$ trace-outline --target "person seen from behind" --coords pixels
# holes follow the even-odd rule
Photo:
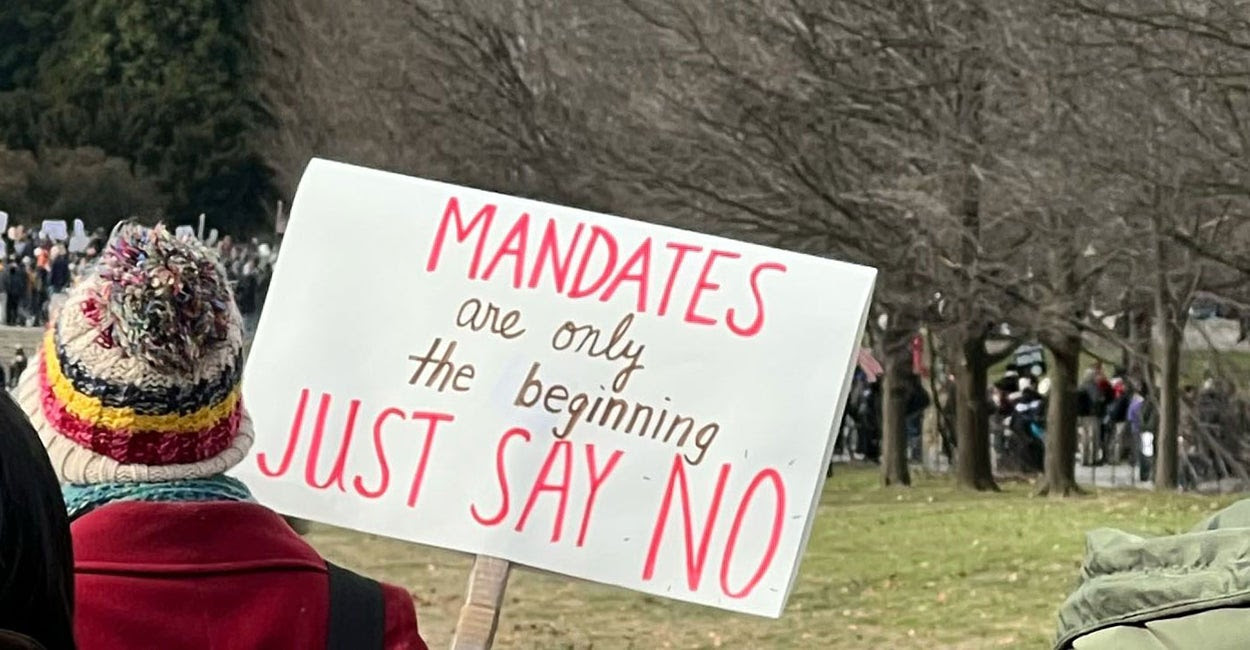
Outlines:
[[[1128,417],[1135,442],[1135,446],[1138,476],[1139,480],[1146,481],[1150,480],[1152,475],[1155,446],[1155,434],[1158,430],[1159,422],[1159,414],[1152,397],[1147,391],[1134,394],[1128,413]]]
[[[19,407],[7,394],[0,396],[0,650],[17,649],[61,650],[74,648],[72,616],[74,599],[73,570],[69,525],[60,489],[52,467],[36,433]]]
[[[29,322],[33,325],[42,326],[45,322],[48,292],[48,274],[46,262],[46,253],[42,256],[45,262],[28,262],[26,266],[27,270],[29,289],[27,303],[27,309],[29,316]]]
[[[65,247],[58,244],[52,251],[49,264],[49,285],[51,293],[60,293],[66,290],[70,285],[72,277],[70,259]]]
[[[21,345],[16,345],[13,360],[9,366],[8,383],[9,388],[16,387],[18,380],[22,373],[26,370],[28,363],[26,355]]]
[[[9,326],[18,326],[23,324],[21,316],[21,307],[28,290],[28,277],[12,256],[5,267],[4,286],[6,300],[5,305],[5,324]]]
[[[286,649],[329,648],[427,650],[418,630],[413,598],[402,588],[382,585],[327,563],[276,513],[255,502],[245,485],[224,474],[244,458],[255,436],[239,390],[244,355],[241,318],[218,257],[196,240],[178,241],[166,228],[121,224],[90,274],[70,291],[17,390],[18,400],[39,432],[62,486],[73,532],[77,639],[81,649]]]

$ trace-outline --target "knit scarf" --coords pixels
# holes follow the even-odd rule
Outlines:
[[[91,484],[66,484],[61,487],[70,519],[74,519],[106,504],[125,501],[160,502],[253,501],[253,497],[245,485],[236,479],[223,475],[217,475],[205,478],[145,483],[124,483],[118,482]]]

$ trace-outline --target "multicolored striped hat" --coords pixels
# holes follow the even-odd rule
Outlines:
[[[22,376],[16,396],[42,438],[60,480],[67,483],[143,482],[205,477],[223,472],[242,460],[255,437],[239,391],[244,354],[241,321],[224,269],[214,253],[197,241],[180,241],[162,225],[150,228],[127,222],[117,227],[94,272],[72,290],[45,335],[36,359]]]

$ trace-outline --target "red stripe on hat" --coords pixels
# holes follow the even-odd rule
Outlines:
[[[72,440],[77,444],[124,464],[163,465],[193,463],[215,456],[230,447],[237,433],[242,414],[242,401],[237,405],[229,415],[219,420],[206,430],[193,433],[170,433],[112,429],[83,420],[68,412],[51,390],[42,363],[40,363],[39,374],[42,411],[50,426],[60,434]]]

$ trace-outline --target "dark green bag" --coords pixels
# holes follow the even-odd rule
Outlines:
[[[1147,650],[1229,650],[1250,648],[1250,500],[1236,503],[1183,534],[1147,539],[1111,529],[1094,530],[1087,535],[1087,548],[1080,584],[1060,609],[1056,648],[1082,650],[1140,649]]]

